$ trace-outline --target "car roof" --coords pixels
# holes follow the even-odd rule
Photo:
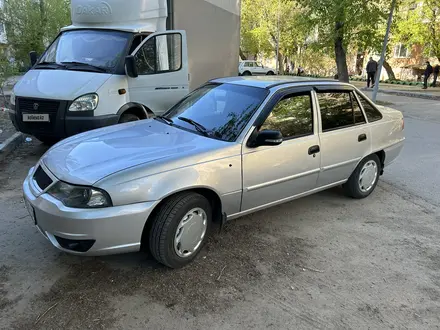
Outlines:
[[[225,83],[246,86],[264,88],[269,89],[274,87],[288,84],[292,84],[296,83],[304,85],[320,85],[324,84],[327,85],[332,84],[340,86],[341,85],[350,85],[334,80],[295,76],[240,76],[236,77],[232,77],[220,78],[211,80],[211,82],[218,83]]]

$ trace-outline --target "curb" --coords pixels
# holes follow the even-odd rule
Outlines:
[[[387,90],[379,89],[378,92],[380,93],[392,95],[403,96],[408,97],[425,99],[434,100],[440,100],[440,95],[438,95],[423,93],[412,92],[393,90]],[[371,89],[362,88],[361,90],[364,91],[371,91]]]
[[[17,148],[24,140],[24,136],[22,133],[18,132],[14,134],[3,143],[0,144],[0,162],[1,162],[5,159],[7,155]]]

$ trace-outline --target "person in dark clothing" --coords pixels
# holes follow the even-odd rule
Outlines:
[[[438,64],[434,67],[433,72],[433,82],[431,86],[434,87],[436,87],[437,80],[439,73],[440,69],[440,65]]]
[[[368,63],[366,68],[367,74],[367,88],[369,88],[371,82],[371,87],[373,87],[375,83],[375,78],[377,70],[378,64],[376,61],[375,62],[371,56],[370,59]]]
[[[426,63],[427,66],[424,73],[424,84],[423,89],[427,89],[428,87],[428,81],[430,76],[433,72],[433,68],[428,60]]]

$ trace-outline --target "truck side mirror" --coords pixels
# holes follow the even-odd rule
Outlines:
[[[138,73],[137,68],[135,61],[135,59],[133,55],[128,55],[130,56],[126,56],[125,60],[126,68],[126,72],[128,76],[134,78],[138,77]]]
[[[34,66],[36,63],[38,59],[38,56],[36,52],[35,51],[31,51],[29,54],[31,66]]]

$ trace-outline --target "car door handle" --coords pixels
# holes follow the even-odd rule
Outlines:
[[[317,145],[310,147],[308,151],[308,154],[311,155],[315,155],[315,154],[320,152],[320,147]]]
[[[366,134],[362,134],[358,136],[358,142],[366,141],[367,140],[367,136]]]

